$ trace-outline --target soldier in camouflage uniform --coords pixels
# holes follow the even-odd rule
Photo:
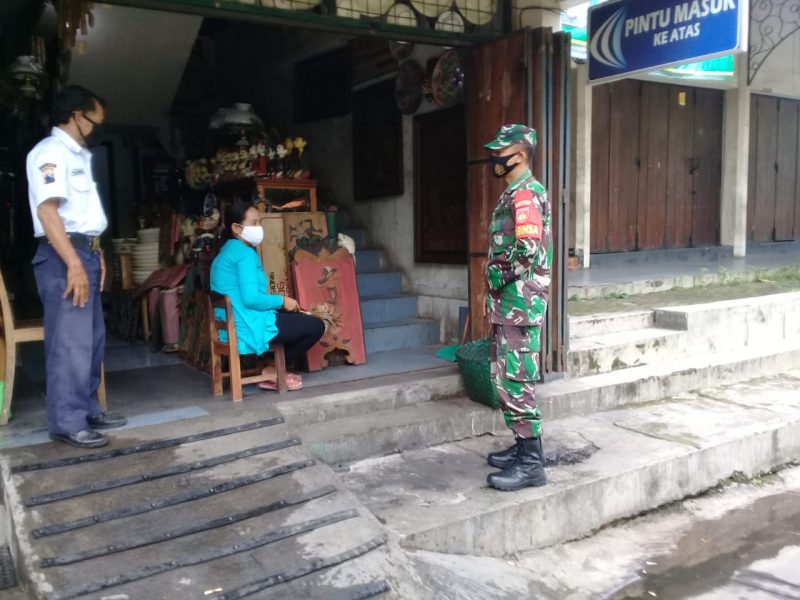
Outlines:
[[[505,179],[507,186],[493,213],[490,226],[490,244],[486,274],[487,288],[486,311],[494,335],[493,375],[506,424],[515,433],[516,443],[510,449],[488,455],[488,463],[502,471],[488,475],[489,486],[506,491],[546,484],[541,441],[542,430],[540,409],[536,406],[534,385],[539,379],[540,336],[547,304],[552,258],[551,227],[551,209],[545,188],[534,178],[530,168],[536,145],[536,131],[523,125],[505,125],[497,133],[496,139],[484,146],[492,152],[491,161],[494,176]]]

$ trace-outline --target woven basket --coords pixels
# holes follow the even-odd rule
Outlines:
[[[456,353],[456,358],[462,378],[467,396],[473,401],[484,404],[493,408],[499,408],[499,403],[496,389],[492,380],[490,368],[491,364],[491,350],[492,340],[488,338],[483,338],[459,347]]]

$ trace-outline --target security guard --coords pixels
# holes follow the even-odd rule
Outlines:
[[[536,405],[534,385],[539,378],[539,357],[541,330],[547,306],[552,258],[551,227],[551,208],[545,188],[534,178],[530,168],[536,145],[536,131],[523,125],[504,125],[497,133],[496,138],[484,146],[492,152],[490,158],[493,176],[503,179],[507,185],[493,213],[490,225],[490,246],[486,271],[487,292],[486,311],[493,330],[494,344],[493,377],[506,424],[515,433],[516,443],[505,451],[489,454],[488,463],[502,471],[488,475],[489,486],[506,491],[547,484],[543,465],[541,411]]]
[[[46,385],[46,398],[50,438],[78,447],[93,448],[107,444],[109,440],[94,430],[123,426],[126,421],[125,417],[104,414],[96,396],[100,383],[105,341],[101,296],[105,270],[104,259],[99,250],[99,236],[106,229],[107,221],[92,174],[90,147],[99,144],[105,114],[104,101],[84,88],[70,85],[59,94],[55,102],[51,135],[37,144],[27,157],[27,175],[34,234],[40,242],[33,261],[34,274],[44,310]]]

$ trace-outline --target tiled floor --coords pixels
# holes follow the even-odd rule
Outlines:
[[[212,395],[208,375],[189,366],[175,354],[152,353],[143,343],[131,344],[109,337],[105,362],[109,411],[123,413],[129,418],[129,427],[173,421],[231,409],[228,393],[220,398]],[[45,400],[43,344],[31,343],[23,346],[12,408],[13,419],[8,426],[0,428],[0,449],[48,441]],[[325,393],[325,385],[335,389],[335,385],[394,374],[420,372],[450,364],[434,356],[438,346],[372,354],[365,365],[332,367],[319,372],[304,374],[305,388]],[[244,387],[246,399],[271,398],[275,393],[261,391],[254,385]]]

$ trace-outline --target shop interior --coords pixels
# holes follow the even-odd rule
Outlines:
[[[130,413],[134,425],[158,419],[194,416],[231,406],[227,381],[223,397],[212,396],[209,375],[209,338],[206,302],[210,264],[221,244],[225,206],[240,198],[260,209],[266,239],[258,250],[273,293],[294,295],[310,311],[331,309],[329,302],[356,306],[333,317],[316,357],[309,356],[301,398],[350,381],[445,367],[435,350],[460,337],[467,310],[465,160],[463,88],[464,48],[159,11],[95,3],[89,27],[74,26],[64,40],[64,21],[49,5],[30,19],[22,56],[32,56],[39,72],[19,80],[34,90],[26,96],[5,83],[0,158],[2,201],[0,264],[15,320],[42,317],[29,260],[35,249],[28,208],[23,155],[49,130],[45,110],[54,90],[67,83],[81,84],[106,98],[108,115],[103,144],[94,153],[94,174],[110,223],[103,243],[109,267],[104,303],[108,336],[105,369],[110,410]],[[0,429],[0,445],[35,433],[44,426],[44,356],[41,342],[18,346],[11,425]],[[344,273],[335,288],[295,267],[301,258],[319,261],[320,254],[353,260],[352,274]],[[245,401],[268,400],[276,394],[245,385]]]

